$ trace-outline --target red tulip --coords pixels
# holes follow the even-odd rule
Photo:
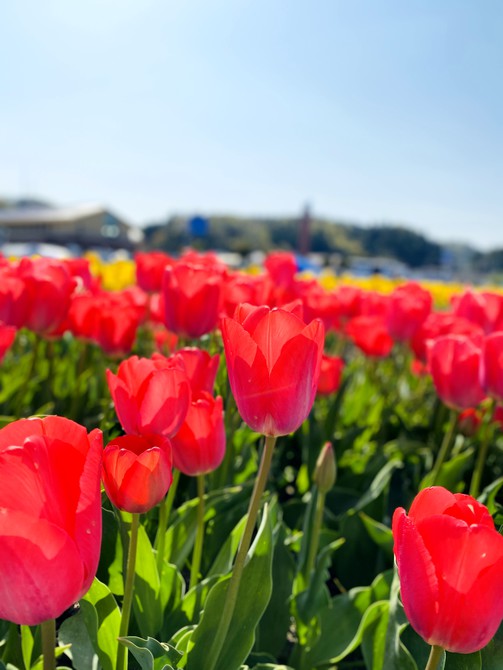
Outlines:
[[[503,330],[487,336],[483,342],[480,375],[481,384],[488,395],[500,401],[503,401]]]
[[[133,356],[121,362],[116,375],[107,369],[107,381],[119,420],[125,432],[129,434],[146,436],[159,435],[170,437],[179,429],[187,412],[191,394],[189,382],[183,365],[176,357],[166,358],[160,355],[155,355],[150,359]]]
[[[76,336],[96,343],[109,355],[127,354],[131,351],[144,309],[141,304],[137,303],[133,294],[125,291],[113,293],[102,291],[96,294],[84,294],[75,296],[71,304],[68,317],[70,330]]]
[[[387,327],[390,334],[395,340],[402,341],[409,341],[425,320],[431,310],[432,304],[432,297],[429,291],[425,290],[418,284],[414,282],[410,282],[396,288],[391,294],[389,300],[386,318]]]
[[[462,435],[469,437],[471,437],[475,435],[480,427],[482,422],[482,415],[480,411],[475,408],[468,408],[460,412],[457,421],[458,428]]]
[[[295,291],[297,298],[301,299],[303,305],[304,317],[307,323],[315,318],[320,318],[324,325],[325,331],[338,326],[339,316],[339,303],[334,293],[324,290],[318,282],[314,280],[312,282],[302,281],[298,281],[295,285]]]
[[[224,275],[224,280],[222,286],[222,315],[228,316],[232,317],[238,305],[242,303],[247,303],[257,305],[270,304],[273,285],[271,278],[268,274],[264,274],[254,275],[241,272],[230,272]]]
[[[450,313],[440,312],[431,312],[420,327],[415,333],[410,342],[412,349],[419,360],[426,362],[427,358],[427,352],[430,341],[434,340],[443,335],[466,335],[475,341],[483,339],[483,330],[478,326],[465,318]]]
[[[297,304],[274,309],[264,306],[241,305],[236,311],[234,318],[223,318],[221,326],[230,383],[241,417],[254,430],[270,436],[284,435],[296,430],[307,417],[314,401],[320,370],[324,339],[324,330],[322,322],[316,318],[307,326],[300,316],[302,305]]]
[[[57,329],[66,317],[70,304],[72,295],[77,284],[64,262],[46,258],[38,258],[34,259],[24,258],[19,262],[18,275],[24,283],[24,292],[28,305],[25,317],[24,326],[38,333],[45,334]]]
[[[406,615],[414,629],[428,643],[456,653],[472,653],[484,647],[493,637],[503,618],[503,537],[497,531],[487,508],[469,495],[453,494],[441,487],[432,487],[423,490],[417,495],[407,515],[403,508],[396,509],[393,518],[394,551],[401,585],[401,596]]]
[[[44,335],[56,330],[65,319],[70,303],[72,295],[77,283],[64,262],[46,258],[24,258],[17,264],[3,264],[0,273],[0,321],[18,328],[26,327],[36,332]]]
[[[25,291],[25,285],[22,279],[17,276],[17,270],[12,266],[8,264],[2,264],[0,267],[0,321],[16,328],[22,328],[25,324],[28,307],[28,300]]]
[[[173,258],[161,251],[151,251],[149,252],[137,252],[134,257],[136,268],[136,277],[138,286],[145,291],[150,293],[157,292],[161,290],[164,271],[167,266],[174,263]]]
[[[17,331],[15,327],[11,326],[7,326],[1,323],[0,324],[0,362],[2,361],[7,351],[13,343],[16,336]]]
[[[152,332],[156,348],[160,354],[168,356],[175,352],[178,341],[178,336],[165,328],[164,326],[161,326],[152,328]]]
[[[429,369],[437,392],[441,400],[451,408],[460,410],[476,406],[484,399],[485,394],[480,384],[479,375],[481,351],[469,337],[457,335],[447,335],[438,338],[432,342],[428,352]]]
[[[380,316],[359,316],[351,319],[347,324],[345,330],[346,334],[351,338],[356,346],[363,351],[366,355],[376,357],[385,357],[389,355],[393,347],[393,340],[389,334],[385,324],[384,318]]]
[[[20,419],[0,430],[0,572],[0,617],[18,624],[35,625],[60,615],[87,592],[95,576],[100,555],[101,533],[101,509],[100,476],[103,444],[101,431],[97,429],[88,434],[85,428],[64,417],[51,416],[44,418]]]
[[[453,298],[454,310],[455,314],[465,318],[482,328],[485,333],[495,332],[503,327],[503,295],[491,292],[474,292],[469,289],[462,294]]]
[[[126,435],[116,438],[108,443],[103,453],[103,460],[102,477],[105,490],[110,500],[117,508],[132,513],[142,513],[151,509],[164,498],[172,482],[172,464],[171,445],[168,439],[158,435],[147,438],[135,435]]]
[[[495,422],[498,427],[500,431],[503,430],[503,406],[501,405],[496,405],[494,408],[492,417],[492,421]]]
[[[361,295],[360,302],[360,316],[379,316],[385,318],[389,310],[390,296],[387,294],[382,294],[376,291],[366,291]]]
[[[365,293],[362,289],[349,285],[341,285],[333,292],[336,298],[339,306],[338,311],[341,324],[343,324],[348,320],[360,315],[362,303],[365,299]]]
[[[219,365],[220,357],[218,353],[211,357],[207,351],[194,347],[186,347],[176,351],[176,356],[182,359],[191,387],[193,393],[204,391],[212,394]]]
[[[196,265],[189,263],[180,262],[165,269],[162,288],[165,314],[165,324],[168,329],[180,335],[192,338],[196,338],[210,332],[216,328],[220,314],[223,273],[219,266]]]
[[[298,266],[295,254],[285,251],[269,252],[264,261],[264,266],[266,270],[271,277],[277,289],[278,288],[285,288],[291,285],[298,270]]]
[[[223,415],[223,403],[221,397],[213,398],[208,392],[201,392],[193,398],[184,422],[172,440],[174,466],[186,475],[194,476],[211,472],[219,466],[224,458],[226,439]]]
[[[344,366],[344,360],[339,357],[323,354],[321,363],[320,374],[318,382],[317,393],[321,395],[329,395],[336,392],[340,385],[341,377]]]

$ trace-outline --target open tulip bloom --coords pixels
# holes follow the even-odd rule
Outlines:
[[[470,496],[462,494],[453,494],[441,487],[431,487],[421,491],[413,502],[408,515],[403,508],[396,509],[393,518],[394,548],[401,588],[401,596],[406,615],[414,629],[429,644],[457,653],[472,653],[484,647],[495,634],[503,618],[503,537],[497,531],[486,507]]]

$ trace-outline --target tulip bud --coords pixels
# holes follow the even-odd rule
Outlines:
[[[326,493],[335,485],[337,471],[335,458],[332,443],[327,441],[322,448],[317,460],[313,477],[315,484],[320,492]]]

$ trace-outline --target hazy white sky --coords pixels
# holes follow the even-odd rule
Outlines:
[[[253,0],[19,0],[2,4],[0,35],[0,196],[41,196],[60,204],[100,202],[138,225],[161,220],[171,213],[229,213],[298,215],[307,202],[315,215],[363,223],[405,223],[437,240],[467,241],[481,248],[503,247],[503,2],[497,0]]]

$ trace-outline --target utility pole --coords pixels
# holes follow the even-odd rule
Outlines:
[[[310,235],[311,219],[310,208],[308,204],[307,204],[304,209],[303,215],[299,222],[298,249],[299,255],[305,256],[309,253],[310,249]]]

